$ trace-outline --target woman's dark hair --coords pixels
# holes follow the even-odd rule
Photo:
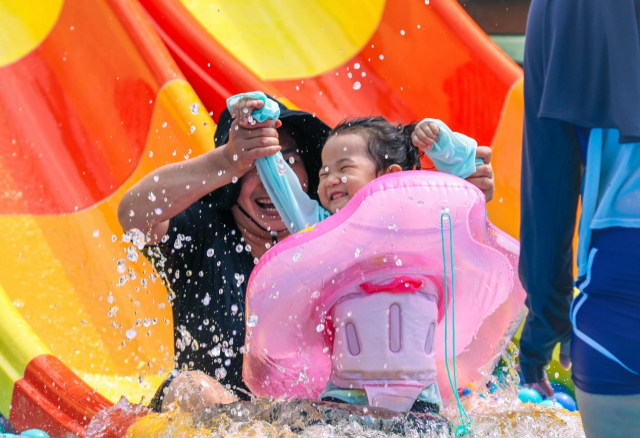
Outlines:
[[[355,134],[363,135],[367,144],[367,151],[376,165],[376,175],[380,175],[383,171],[393,164],[397,164],[404,170],[420,170],[420,159],[421,153],[417,147],[413,146],[411,136],[417,125],[415,122],[405,125],[399,124],[395,125],[380,116],[375,117],[351,118],[343,120],[328,134],[330,139],[332,135]]]

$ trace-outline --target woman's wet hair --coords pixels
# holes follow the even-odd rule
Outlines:
[[[416,122],[405,125],[392,123],[380,116],[374,117],[350,118],[343,120],[330,132],[329,136],[351,134],[362,135],[367,144],[367,152],[373,160],[376,166],[376,175],[380,175],[393,164],[399,165],[403,170],[419,170],[421,153],[417,147],[413,146],[411,136],[417,126]]]

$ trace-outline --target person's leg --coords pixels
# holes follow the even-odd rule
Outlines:
[[[235,402],[238,400],[235,395],[226,390],[217,380],[200,371],[189,371],[181,373],[171,381],[165,391],[161,405],[161,411],[164,412],[174,409],[177,407],[186,412],[196,412],[212,404],[227,404]]]
[[[576,388],[577,400],[585,432],[586,438],[623,438],[640,436],[640,394],[632,395],[609,395],[591,394]]]

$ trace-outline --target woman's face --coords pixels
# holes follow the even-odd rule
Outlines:
[[[345,206],[357,191],[376,178],[376,165],[367,152],[367,145],[363,137],[357,134],[345,134],[341,135],[333,135],[326,143],[322,151],[322,167],[319,174],[320,179],[318,193],[322,206],[333,214]]]
[[[245,174],[241,179],[241,191],[237,202],[251,218],[263,228],[270,231],[279,231],[286,230],[286,226],[283,222],[260,179],[255,165],[252,170]],[[296,174],[305,192],[308,190],[308,177],[304,165],[298,152],[295,140],[287,133],[279,130],[279,141],[282,148],[281,152],[291,168]],[[234,215],[238,226],[242,229],[251,229],[258,235],[260,230],[254,230],[255,225],[241,212],[236,213],[234,208]]]

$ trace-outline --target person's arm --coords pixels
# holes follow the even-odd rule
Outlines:
[[[464,134],[454,132],[442,121],[435,119],[425,119],[416,126],[412,136],[412,142],[431,159],[439,171],[461,177],[472,183],[484,193],[487,203],[493,198],[495,190],[494,176],[491,161],[492,152],[490,147],[482,146],[477,146],[477,142]]]
[[[228,143],[202,155],[184,162],[169,164],[158,169],[145,177],[126,192],[118,207],[118,220],[125,231],[137,228],[151,238],[147,245],[154,245],[167,233],[170,219],[207,194],[242,177],[253,165],[253,161],[257,158],[272,155],[280,150],[277,131],[272,121],[256,125],[251,129],[236,129],[237,121],[232,124]]]

